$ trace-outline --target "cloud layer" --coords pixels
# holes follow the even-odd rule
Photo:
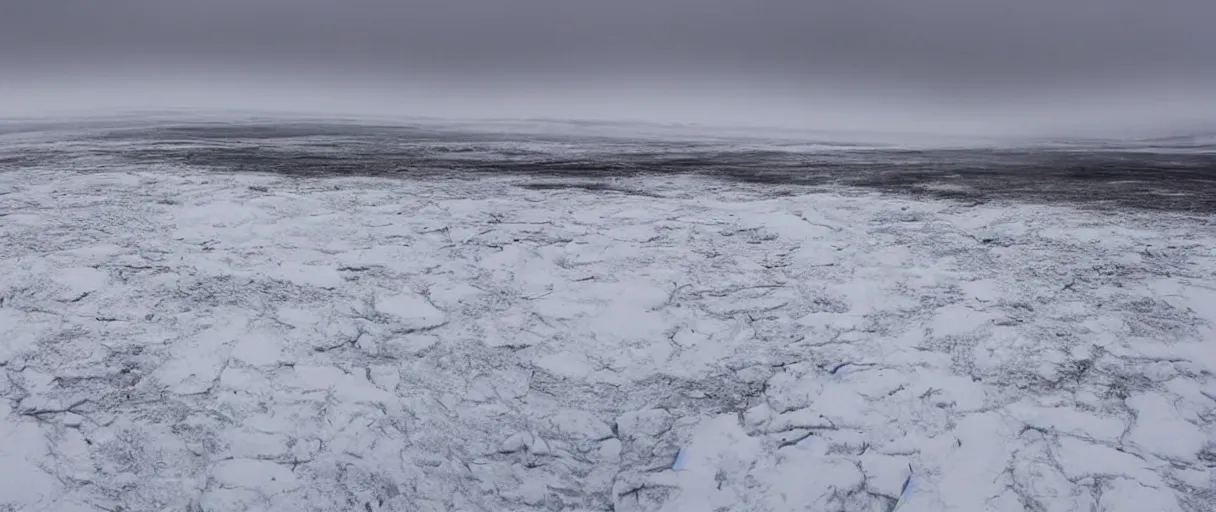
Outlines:
[[[1216,8],[1211,0],[914,0],[761,0],[754,2],[715,0],[525,0],[511,1],[471,0],[225,0],[173,2],[150,0],[11,0],[0,15],[0,82],[13,98],[0,104],[11,111],[40,104],[114,104],[133,83],[170,103],[202,102],[190,89],[228,88],[233,94],[218,105],[257,102],[288,86],[339,109],[340,95],[360,96],[363,103],[408,112],[474,110],[507,114],[667,117],[673,120],[824,125],[850,120],[859,125],[899,125],[929,116],[964,127],[962,121],[1045,126],[1072,116],[1095,128],[1112,122],[1192,122],[1212,116],[1216,77],[1216,31],[1209,30]],[[48,99],[50,90],[67,91],[57,101]]]

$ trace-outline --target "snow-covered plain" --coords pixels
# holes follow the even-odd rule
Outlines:
[[[395,510],[836,511],[1211,511],[1216,505],[1216,226],[1203,215],[1079,210],[1063,206],[914,200],[852,189],[750,185],[693,177],[619,179],[589,187],[532,177],[345,178],[233,174],[147,165],[91,174],[38,167],[0,172],[0,492],[0,510],[93,511]]]

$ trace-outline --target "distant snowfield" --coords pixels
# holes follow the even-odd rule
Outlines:
[[[95,511],[393,510],[748,511],[1205,511],[1216,509],[1216,230],[1212,218],[1176,214],[1080,211],[1064,207],[915,201],[859,191],[751,186],[689,177],[612,182],[618,190],[534,186],[535,177],[416,180],[233,175],[148,167],[103,174],[33,169],[0,173],[0,386],[0,510]]]

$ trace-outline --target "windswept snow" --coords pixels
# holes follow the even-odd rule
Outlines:
[[[83,173],[35,168],[0,173],[0,449],[0,510],[304,510],[927,511],[1207,511],[1216,507],[1216,226],[1199,215],[1083,211],[1056,206],[906,200],[869,192],[745,185],[691,177],[637,180],[608,187],[536,186],[535,178],[428,179],[290,178],[134,166],[130,172]]]

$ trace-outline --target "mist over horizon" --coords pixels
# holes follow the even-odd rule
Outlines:
[[[349,2],[267,0],[163,3],[143,0],[37,2],[21,0],[7,4],[0,21],[0,117],[132,109],[189,108],[400,117],[595,119],[827,130],[990,136],[1070,136],[1125,137],[1167,135],[1216,130],[1216,39],[1204,25],[1216,15],[1216,6],[1197,0],[1169,0],[1155,4],[1129,0],[1089,0],[968,3],[960,0],[833,2],[768,1],[746,6],[723,1],[673,0],[600,4],[531,0],[516,3],[360,0]]]
[[[883,133],[933,136],[1130,138],[1201,134],[1216,132],[1216,99],[1197,94],[1077,93],[1055,97],[1013,98],[1000,102],[950,102],[893,93],[827,89],[815,95],[782,91],[756,94],[749,88],[633,84],[572,86],[564,88],[481,88],[459,84],[453,86],[326,82],[319,80],[240,80],[208,75],[164,80],[159,78],[58,80],[0,84],[0,118],[76,115],[82,116],[147,110],[220,111],[405,120],[422,117],[465,120],[490,119],[547,119],[581,121],[615,121],[701,125],[705,127],[809,130],[844,133]]]

